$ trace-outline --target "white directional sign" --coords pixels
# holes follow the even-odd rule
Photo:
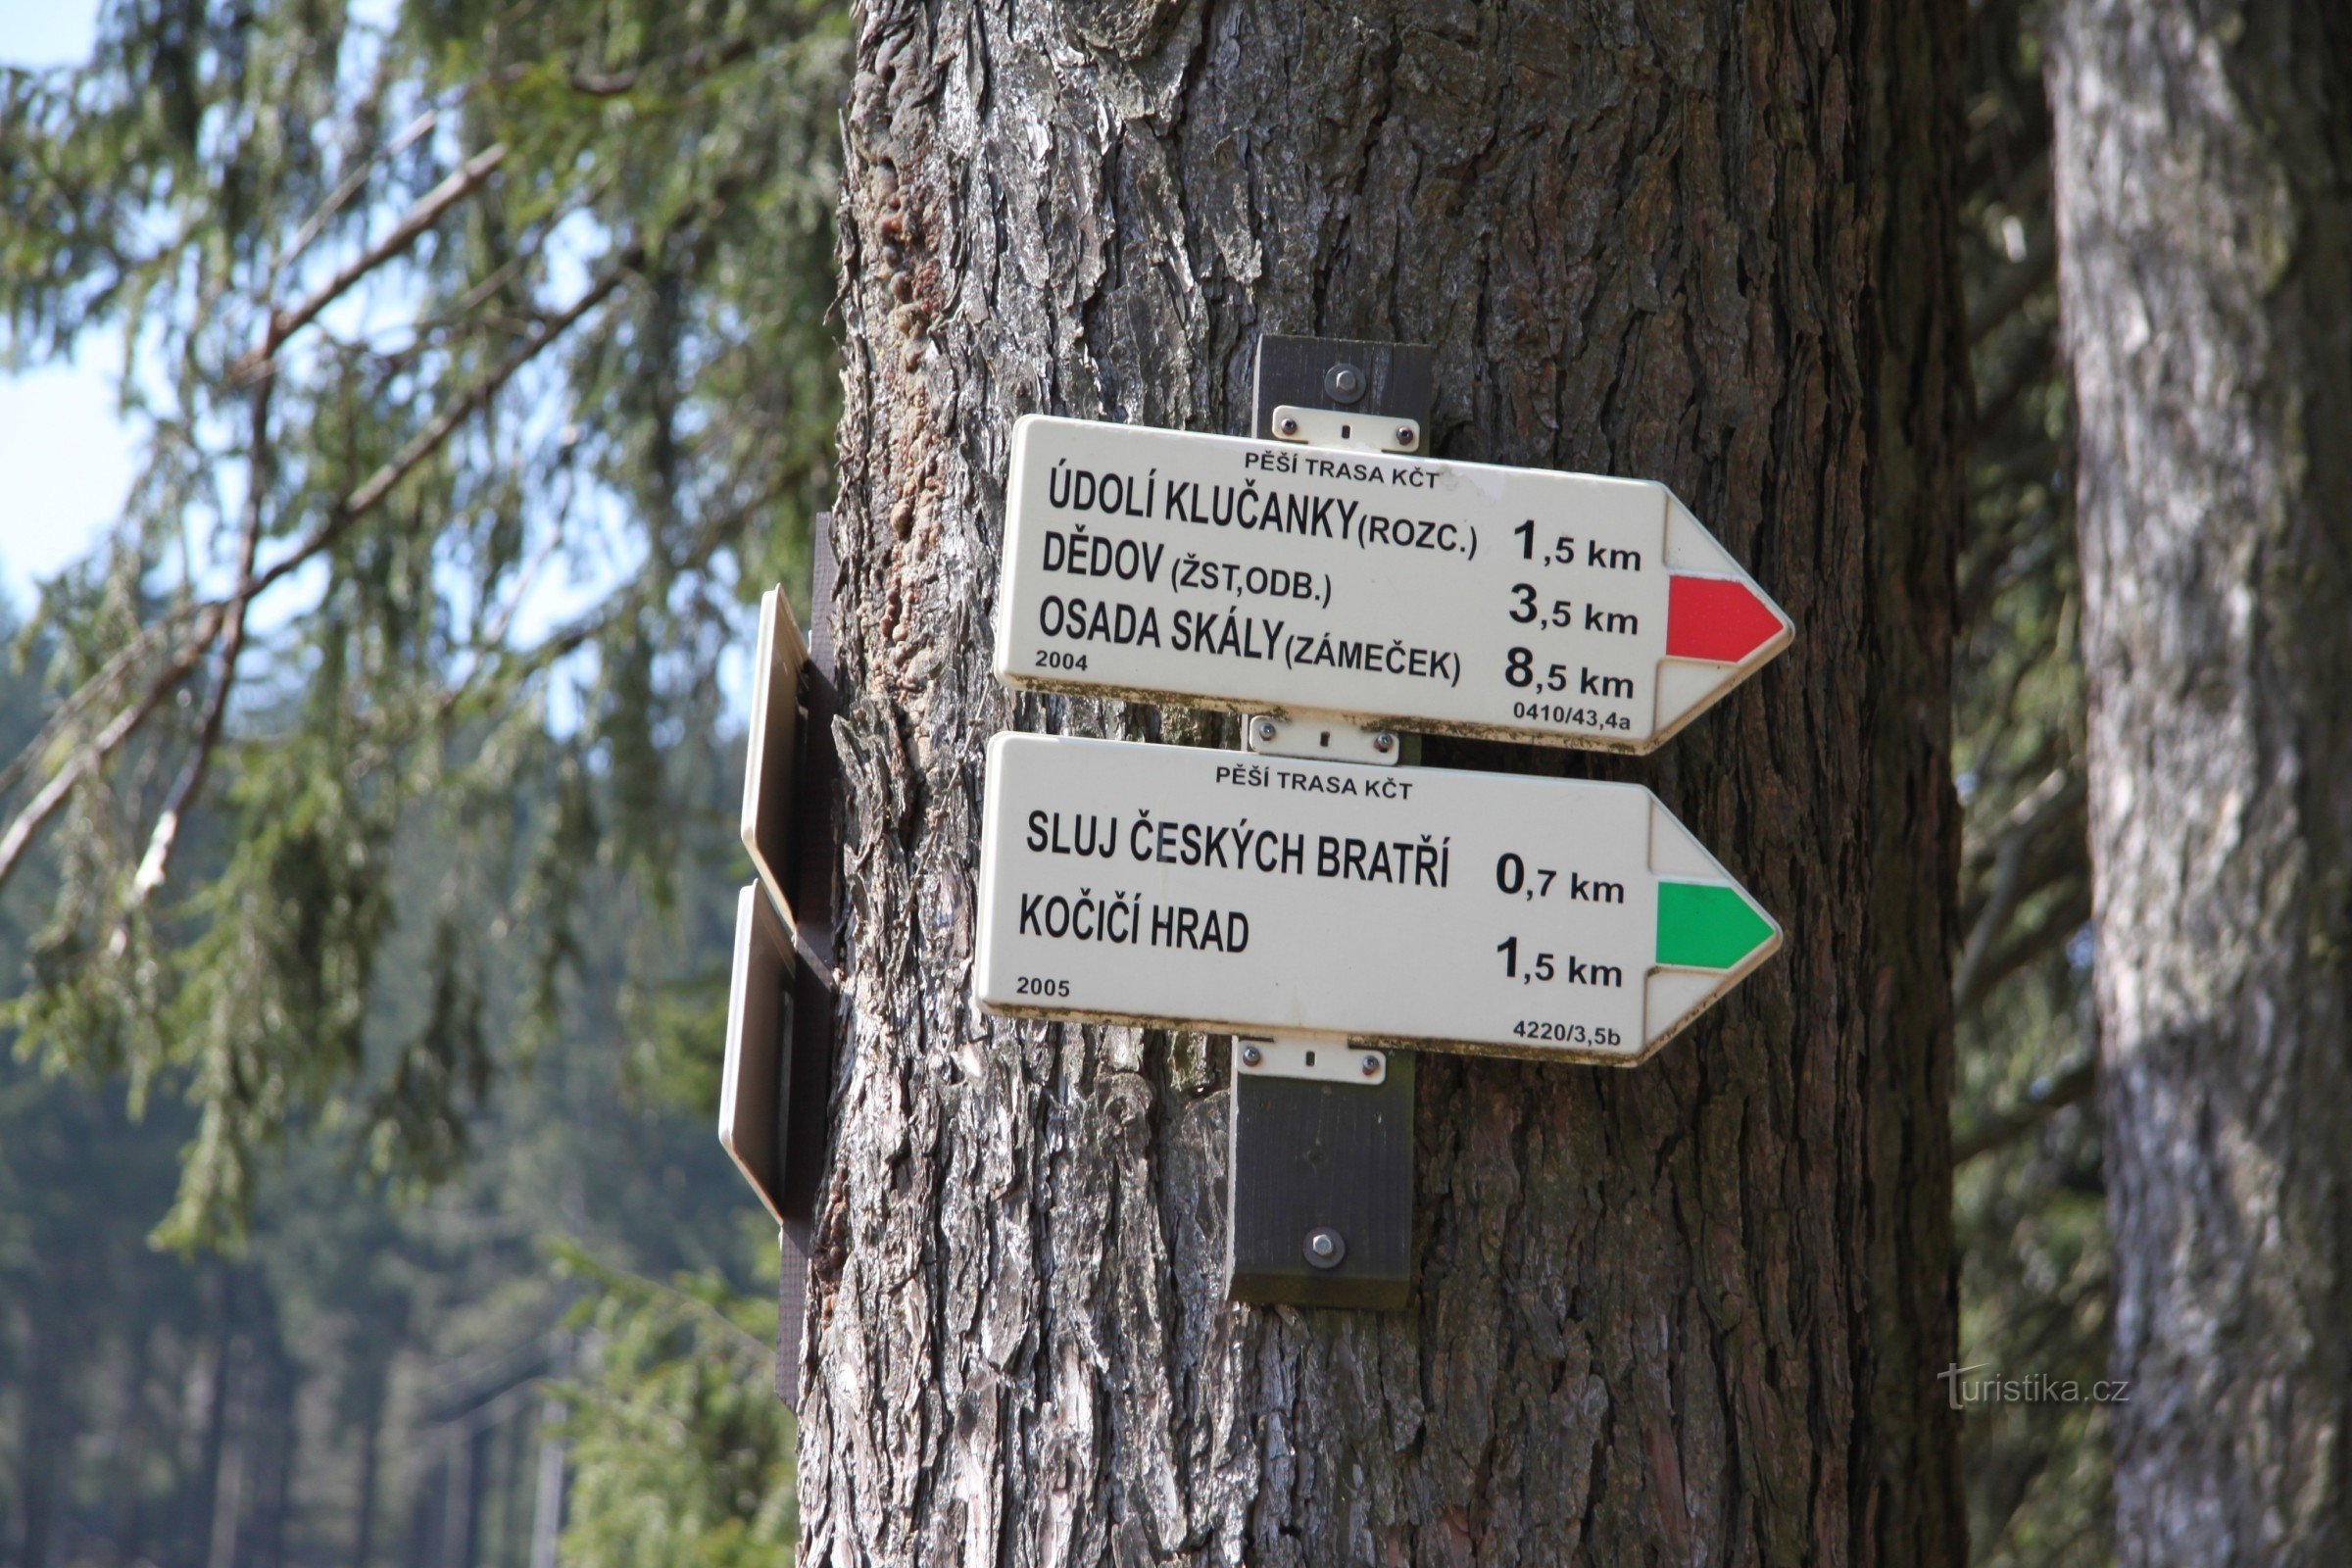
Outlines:
[[[756,883],[744,886],[739,895],[718,1116],[718,1141],[779,1224],[784,1224],[780,1160],[790,1106],[792,982],[796,962],[791,942],[772,906]]]
[[[744,794],[740,815],[740,837],[783,920],[798,921],[785,889],[784,868],[790,840],[800,676],[808,654],[781,586],[762,595],[754,668]]]
[[[1655,483],[1031,416],[1015,426],[995,670],[1013,685],[1254,710],[1339,712],[1384,727],[1507,737],[1632,752],[1650,751],[1790,643],[1792,624],[1667,488]]]
[[[1449,1046],[1492,1053],[1627,1063],[1644,1058],[1779,947],[1781,929],[1647,790],[1638,786],[1447,770],[1264,759],[1239,753],[1002,733],[990,742],[984,821],[977,992],[984,1004],[1005,1015],[1087,1018]]]

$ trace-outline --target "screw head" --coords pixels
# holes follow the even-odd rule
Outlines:
[[[1418,432],[1414,425],[1407,424],[1398,426],[1396,435],[1397,446],[1404,448],[1411,448],[1417,444]]]
[[[1246,1046],[1243,1051],[1243,1059],[1245,1064],[1251,1067],[1261,1066],[1263,1059],[1263,1052],[1258,1046]]]
[[[1298,419],[1294,416],[1287,416],[1278,421],[1277,428],[1280,433],[1286,436],[1294,436],[1298,433],[1299,425]]]
[[[1260,742],[1270,742],[1276,739],[1278,732],[1276,724],[1271,719],[1259,719],[1254,726],[1256,737]]]
[[[1312,1266],[1327,1269],[1338,1267],[1345,1257],[1347,1249],[1344,1239],[1337,1231],[1329,1227],[1317,1227],[1306,1234],[1303,1250],[1306,1259]]]
[[[1363,1075],[1367,1077],[1379,1076],[1382,1064],[1381,1059],[1377,1054],[1367,1054],[1362,1056],[1360,1064]]]
[[[1332,367],[1326,371],[1325,380],[1326,392],[1337,402],[1353,403],[1363,394],[1366,380],[1361,369],[1352,364],[1343,363]]]
[[[1392,732],[1378,732],[1372,738],[1371,745],[1376,752],[1384,755],[1392,751],[1396,743]]]

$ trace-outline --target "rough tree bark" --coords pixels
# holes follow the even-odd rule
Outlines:
[[[865,0],[858,11],[841,237],[849,347],[837,531],[847,854],[845,1075],[811,1293],[800,1456],[807,1563],[1959,1563],[1955,1425],[1935,1379],[1953,1351],[1946,1091],[1955,809],[1947,783],[1947,626],[1963,386],[1947,173],[1956,7],[1678,0],[1615,9],[1355,5]],[[1221,432],[1246,427],[1251,347],[1261,329],[1436,343],[1437,455],[1655,477],[1672,483],[1796,616],[1797,648],[1651,763],[1605,769],[1651,782],[1788,925],[1789,947],[1709,1023],[1635,1072],[1425,1057],[1419,1094],[1417,1298],[1398,1316],[1235,1308],[1220,1294],[1225,1042],[995,1022],[970,1000],[982,743],[1004,726],[1211,740],[1231,728],[1133,707],[1007,696],[987,665],[1010,421],[1031,410]],[[1432,750],[1456,764],[1601,771],[1591,760],[1469,746]]]
[[[2079,513],[2084,591],[2102,1122],[2116,1260],[2116,1369],[2132,1394],[2114,1413],[2120,1560],[2203,1565],[2352,1562],[2352,11],[2314,3],[2138,4],[2078,0],[2061,8],[2052,74],[2061,292],[2080,409]]]

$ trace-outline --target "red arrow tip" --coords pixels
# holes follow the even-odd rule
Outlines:
[[[1666,653],[1671,658],[1738,663],[1782,633],[1785,625],[1780,615],[1744,582],[1724,578],[1671,575]]]

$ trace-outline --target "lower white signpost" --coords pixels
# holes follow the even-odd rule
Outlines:
[[[1634,785],[1416,767],[1382,767],[1060,737],[1002,734],[990,742],[976,989],[998,1013],[1319,1037],[1331,1045],[1410,1045],[1541,1058],[1629,1064],[1645,1058],[1778,948],[1782,929],[1645,788]]]
[[[720,1144],[781,1228],[785,1221],[783,1154],[790,1116],[795,956],[791,937],[756,882],[739,890],[717,1128]]]

